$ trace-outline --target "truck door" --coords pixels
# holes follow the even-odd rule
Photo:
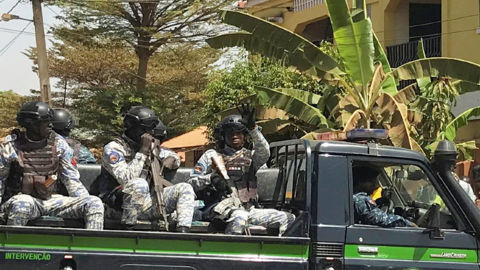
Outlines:
[[[437,237],[426,228],[402,227],[387,228],[368,224],[358,224],[354,217],[353,199],[351,203],[351,224],[347,229],[345,248],[344,252],[345,260],[345,269],[396,269],[401,270],[426,269],[479,269],[477,250],[478,250],[478,241],[473,235],[471,226],[459,207],[454,207],[454,201],[449,193],[435,177],[431,170],[422,163],[406,162],[400,160],[374,159],[369,157],[368,160],[357,158],[350,160],[350,191],[353,198],[353,182],[352,167],[367,164],[380,170],[380,174],[377,179],[384,190],[390,190],[391,198],[382,210],[400,215],[414,222],[420,222],[420,218],[432,204],[436,203],[440,205],[441,235]]]

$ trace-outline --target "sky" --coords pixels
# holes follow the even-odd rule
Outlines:
[[[20,35],[9,49],[4,53],[0,55],[0,91],[12,90],[22,95],[29,94],[29,89],[39,89],[39,80],[37,74],[32,71],[32,61],[26,56],[22,54],[31,46],[36,47],[33,22],[25,29],[25,33]],[[0,21],[0,51],[13,39],[17,36],[18,32],[22,30],[30,22],[22,20],[11,20],[7,22],[5,21]],[[32,19],[32,7],[30,3],[26,2],[20,2],[10,14],[14,14],[26,19]],[[54,18],[57,15],[51,10],[43,5],[43,15],[45,32],[48,36],[49,25],[59,24],[59,21]],[[0,14],[8,12],[17,2],[17,0],[0,0]],[[53,91],[55,82],[56,81],[51,79],[50,83]],[[60,8],[51,7],[55,12],[60,13]],[[47,48],[51,46],[47,35]]]

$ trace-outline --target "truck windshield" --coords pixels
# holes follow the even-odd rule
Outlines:
[[[435,189],[430,180],[423,170],[417,166],[413,165],[395,165],[393,166],[388,166],[384,167],[384,170],[389,179],[390,184],[384,183],[389,186],[392,185],[399,195],[404,204],[408,204],[413,201],[427,204],[438,203],[443,211],[447,211],[445,204]]]

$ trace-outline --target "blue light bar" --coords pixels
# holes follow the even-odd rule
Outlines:
[[[350,140],[358,140],[363,139],[361,140],[376,139],[387,139],[388,137],[388,130],[382,129],[352,129],[354,130],[347,131],[346,137]]]

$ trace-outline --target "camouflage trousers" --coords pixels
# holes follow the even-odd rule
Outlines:
[[[269,228],[279,228],[280,235],[282,235],[288,227],[290,225],[294,222],[295,218],[293,214],[273,209],[260,209],[252,208],[248,211],[239,209],[233,211],[230,217],[227,221],[228,223],[225,232],[227,234],[243,234],[248,224],[263,226]]]
[[[25,194],[21,194],[12,197],[1,206],[1,211],[7,214],[7,225],[20,226],[25,226],[28,221],[47,215],[64,218],[81,219],[85,219],[86,225],[86,229],[99,230],[103,230],[104,216],[104,207],[102,202],[97,196],[79,197],[68,197],[56,194],[52,195],[50,199],[46,200],[42,200]]]
[[[141,219],[149,220],[162,218],[159,214],[157,203],[152,202],[152,197],[150,193],[149,186],[146,180],[141,178],[136,178],[125,185],[123,190],[124,194],[122,207],[123,211],[121,219],[122,223],[130,225],[136,224],[137,219]],[[177,221],[177,226],[191,227],[194,211],[195,203],[194,205],[195,195],[192,185],[185,183],[180,183],[163,189],[163,197],[166,207],[167,214],[170,214],[176,211]]]

